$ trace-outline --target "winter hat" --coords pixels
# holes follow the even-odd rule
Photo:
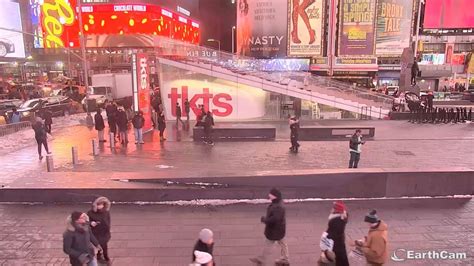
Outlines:
[[[213,238],[213,233],[210,229],[204,228],[199,233],[199,238],[202,242],[207,243]]]
[[[373,223],[378,223],[380,220],[376,213],[378,212],[375,210],[373,210],[369,212],[370,213],[366,215],[364,221],[368,223],[375,224]]]
[[[75,211],[71,213],[71,221],[74,223],[75,222],[81,217],[82,213],[82,212]]]
[[[195,262],[201,264],[206,264],[212,261],[212,255],[206,252],[203,252],[196,250],[194,252],[195,258],[196,256]]]
[[[333,208],[335,213],[344,213],[346,211],[346,207],[343,201],[335,201],[333,204]]]
[[[270,194],[274,196],[278,199],[282,199],[282,194],[278,189],[274,188],[273,188],[270,190]]]

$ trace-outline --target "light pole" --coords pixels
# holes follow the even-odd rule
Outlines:
[[[232,26],[232,52],[234,55],[235,51],[235,34],[236,26]]]
[[[421,7],[423,2],[424,4],[424,0],[419,0],[418,10],[417,15],[417,19],[416,34],[415,43],[414,56],[416,59],[418,52],[419,34],[420,29],[421,13]]]
[[[88,71],[86,57],[85,42],[85,38],[83,29],[82,12],[82,6],[81,4],[82,0],[78,0],[78,14],[80,33],[80,43],[82,59],[83,59],[82,62],[84,74],[84,83],[86,90],[86,110],[87,114],[86,118],[86,122],[88,126],[92,126],[93,122],[92,117],[89,110],[89,92]]]
[[[220,55],[221,47],[221,42],[219,40],[213,39],[209,39],[206,41],[211,42],[217,42],[218,44],[218,49]]]

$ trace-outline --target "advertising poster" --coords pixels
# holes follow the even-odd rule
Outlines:
[[[382,56],[389,55],[398,56],[402,54],[404,48],[409,47],[410,43],[411,26],[413,7],[413,1],[409,0],[378,0],[377,8],[376,39],[376,54]]]
[[[376,0],[340,0],[340,6],[341,8],[340,13],[339,56],[370,56],[374,55],[374,45],[375,33],[374,35],[375,6]]]
[[[25,58],[24,38],[22,33],[20,33],[22,30],[22,23],[20,9],[19,4],[14,2],[8,1],[1,1],[2,6],[0,9],[0,23],[1,27],[13,30],[14,31],[0,29],[0,58]]]
[[[238,0],[237,13],[237,55],[250,56],[260,58],[285,57],[287,53],[287,19],[288,5],[287,0]]]
[[[474,0],[427,0],[425,6],[425,11],[423,28],[428,29],[444,29],[467,28],[474,28],[474,11]]]
[[[288,56],[316,56],[322,54],[322,39],[324,15],[324,0],[309,1],[303,0],[289,0],[288,24],[289,26],[288,35]]]
[[[132,61],[135,65],[133,68],[135,74],[133,78],[134,80],[134,91],[133,95],[134,99],[134,110],[143,112],[143,115],[145,119],[145,123],[143,129],[144,132],[151,130],[153,128],[152,123],[152,118],[151,101],[150,97],[151,93],[150,82],[150,69],[148,65],[148,59],[146,54],[140,53],[134,57]]]

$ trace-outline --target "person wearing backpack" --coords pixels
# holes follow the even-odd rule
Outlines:
[[[39,160],[43,160],[42,151],[42,150],[43,145],[45,149],[47,153],[47,154],[51,154],[48,147],[47,138],[47,132],[45,127],[40,117],[36,117],[35,123],[32,126],[33,129],[35,133],[35,138],[37,143],[38,149]]]

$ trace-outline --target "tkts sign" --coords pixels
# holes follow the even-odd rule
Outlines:
[[[191,98],[189,98],[188,90],[188,86],[181,86],[181,94],[178,88],[171,88],[171,91],[168,95],[168,97],[171,101],[171,112],[172,116],[176,116],[176,104],[178,102],[184,111],[184,104],[186,100],[188,100],[192,111],[196,117],[199,113],[200,108],[199,105],[204,105],[204,110],[212,112],[214,116],[221,117],[226,117],[231,115],[233,111],[232,100],[232,95],[225,93],[221,93],[213,94],[209,92],[209,88],[203,88],[201,93],[197,93],[193,94]]]
[[[144,130],[147,131],[152,128],[151,115],[151,104],[150,95],[151,95],[149,79],[149,69],[148,65],[147,54],[140,53],[132,56],[132,64],[134,85],[133,95],[134,101],[134,110],[143,112],[145,120]]]

